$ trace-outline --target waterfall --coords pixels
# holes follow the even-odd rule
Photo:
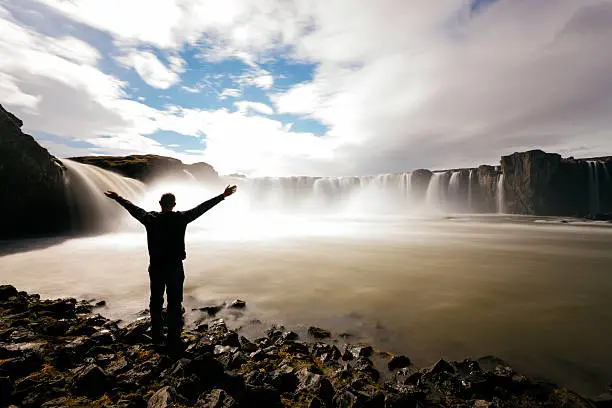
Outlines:
[[[430,208],[435,210],[439,210],[443,204],[445,200],[445,192],[443,186],[444,172],[438,172],[433,174],[429,182],[428,187],[426,191],[426,203]]]
[[[108,190],[113,191],[133,202],[143,196],[145,188],[143,183],[94,166],[80,163],[63,158],[62,162],[67,169],[65,181],[67,188],[67,196],[72,214],[73,223],[75,228],[90,230],[105,230],[116,227],[126,219],[126,212],[108,198],[104,196],[104,192]]]
[[[504,175],[502,172],[499,176],[497,184],[497,213],[501,214],[505,213],[505,208],[504,201],[505,197],[504,190]]]
[[[458,171],[454,171],[456,172],[453,172],[450,178],[448,191],[450,195],[451,198],[456,199],[457,199],[459,194],[459,190],[460,172]]]
[[[186,169],[183,169],[183,172],[187,175],[190,180],[197,181],[197,180],[193,174]]]
[[[598,161],[588,161],[589,180],[590,202],[590,211],[592,216],[597,215],[600,211],[599,181],[598,172]]]
[[[473,175],[473,170],[471,169],[469,170],[468,183],[468,208],[471,213],[473,210],[472,183],[474,182],[472,181]]]

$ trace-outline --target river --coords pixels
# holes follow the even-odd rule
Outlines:
[[[389,216],[265,216],[198,223],[188,228],[185,293],[185,306],[190,308],[235,298],[247,300],[247,316],[229,323],[248,327],[247,318],[299,327],[317,325],[331,329],[334,333],[347,332],[357,335],[352,341],[370,341],[381,349],[408,355],[416,365],[428,365],[440,358],[459,359],[492,354],[509,361],[519,372],[544,378],[589,395],[600,393],[612,379],[612,250],[612,228],[564,224],[551,219],[499,216],[417,217]],[[43,239],[2,243],[0,262],[0,281],[48,297],[104,298],[108,305],[100,312],[114,318],[130,319],[146,307],[148,292],[146,240],[143,228],[133,224],[123,232],[88,237]]]

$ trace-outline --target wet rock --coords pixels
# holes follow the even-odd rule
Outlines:
[[[352,345],[348,346],[348,349],[352,354],[354,358],[363,357],[368,357],[372,356],[373,352],[373,348],[369,345],[358,344],[356,345]]]
[[[4,407],[9,405],[11,395],[13,391],[13,385],[11,381],[8,377],[0,377],[0,407]]]
[[[292,392],[297,388],[298,384],[298,379],[295,373],[295,369],[292,367],[287,365],[283,365],[278,369],[272,372],[270,376],[270,381],[273,386],[282,392]]]
[[[253,408],[266,407],[274,408],[277,407],[282,407],[279,391],[271,387],[265,386],[261,386],[247,385],[246,389],[246,393],[244,401],[244,406]]]
[[[235,332],[233,331],[229,331],[223,335],[220,339],[220,344],[225,345],[223,346],[240,347],[241,345],[239,339],[239,335]]]
[[[288,353],[295,354],[299,354],[308,355],[310,350],[307,343],[299,341],[286,341],[282,347],[282,350]]]
[[[244,309],[246,306],[246,302],[242,300],[238,299],[234,300],[228,305],[228,308],[235,309]]]
[[[153,394],[149,400],[147,404],[147,408],[166,408],[171,406],[174,401],[176,397],[176,391],[171,387],[167,386],[162,388]]]
[[[391,359],[388,363],[388,368],[391,372],[392,371],[410,366],[411,364],[411,360],[407,357],[402,355],[398,355],[391,358]]]
[[[0,377],[8,377],[13,380],[24,377],[40,369],[42,365],[42,357],[36,353],[30,353],[22,357],[11,358],[3,360],[0,360]]]
[[[150,326],[150,318],[144,317],[140,317],[135,321],[131,323],[123,329],[123,333],[119,335],[118,340],[125,343],[130,344],[134,344],[145,343],[149,341],[149,338],[146,333]]]
[[[206,312],[209,316],[213,317],[222,310],[223,306],[222,305],[218,305],[216,306],[209,306],[198,308],[197,310],[204,312]]]
[[[203,394],[198,400],[195,406],[201,408],[233,408],[236,404],[235,400],[226,392],[220,389],[214,389],[207,394]]]
[[[246,338],[247,337],[241,336],[239,339],[240,343],[240,347],[244,352],[249,353],[255,352],[257,350],[257,346]]]
[[[209,324],[209,332],[216,334],[224,333],[228,331],[228,329],[223,319],[218,319],[211,321]]]
[[[202,393],[203,389],[198,377],[194,375],[184,378],[180,378],[176,384],[175,388],[178,398],[183,400],[189,405],[193,405],[198,398],[198,396]]]
[[[305,368],[297,372],[298,386],[298,391],[304,392],[321,398],[324,401],[331,401],[334,394],[334,390],[330,381],[322,375],[314,373]]]
[[[374,381],[378,381],[380,377],[380,373],[373,366],[373,362],[366,357],[359,357],[353,364],[354,369],[363,373],[367,375]]]
[[[451,374],[455,373],[455,370],[453,366],[449,363],[443,359],[440,359],[431,369],[429,372],[431,374],[436,374],[447,373]]]
[[[327,330],[313,326],[312,326],[308,328],[308,333],[313,337],[317,339],[323,339],[331,337],[331,333]]]
[[[74,395],[86,396],[94,399],[99,397],[105,393],[109,380],[107,375],[99,366],[92,364],[83,368],[83,369],[75,375],[70,387],[71,391]]]
[[[293,341],[299,339],[299,335],[296,333],[292,331],[285,331],[287,332],[283,332],[281,338],[285,341]]]
[[[18,292],[16,288],[11,285],[0,285],[0,301],[7,301],[12,297],[18,296]]]
[[[201,353],[209,353],[214,351],[215,347],[212,342],[208,336],[204,335],[195,342],[189,345],[187,349],[188,352],[200,354]]]
[[[199,377],[203,384],[212,384],[223,375],[224,371],[223,365],[213,357],[213,355],[209,353],[205,353],[197,356],[193,359],[191,364],[187,368],[188,374],[194,374]]]

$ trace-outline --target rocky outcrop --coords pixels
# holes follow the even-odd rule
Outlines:
[[[124,327],[93,312],[94,304],[73,299],[41,300],[38,295],[31,295],[6,285],[0,287],[0,406],[41,407],[79,406],[96,407],[258,407],[454,407],[543,407],[590,408],[609,406],[612,399],[607,393],[593,401],[551,384],[533,381],[517,373],[505,361],[489,356],[475,360],[451,361],[440,360],[431,367],[416,368],[407,356],[393,356],[365,344],[345,345],[343,354],[334,343],[338,338],[325,342],[314,339],[299,340],[296,334],[278,326],[268,330],[266,336],[250,341],[241,336],[239,341],[228,343],[227,339],[240,337],[222,321],[214,318],[182,332],[187,349],[180,355],[167,355],[163,346],[152,344],[148,334],[149,319],[141,318]]]
[[[158,179],[163,178],[182,179],[187,180],[194,178],[199,181],[209,183],[215,183],[219,181],[219,176],[212,166],[203,162],[191,164],[185,164],[181,161],[177,159],[169,157],[154,155],[133,155],[124,157],[116,156],[95,156],[73,157],[72,160],[82,163],[96,166],[111,171],[115,172],[123,176],[139,180],[146,183]]]
[[[22,121],[6,110],[0,104],[0,198],[0,211],[3,215],[0,219],[0,239],[35,234],[61,232],[70,226],[70,219],[64,186],[63,167],[60,161],[51,155],[30,136],[21,132]]]
[[[601,214],[612,211],[612,182],[610,178],[612,167],[612,158],[585,159],[563,158],[558,154],[552,153],[546,153],[540,150],[534,150],[502,157],[501,164],[504,177],[504,201],[508,212],[518,214],[577,216],[589,216],[594,218]]]

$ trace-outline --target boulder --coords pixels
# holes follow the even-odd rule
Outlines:
[[[16,296],[17,296],[18,292],[16,288],[11,285],[0,285],[0,301],[5,301],[9,300],[9,298]]]
[[[79,372],[75,376],[70,387],[71,391],[74,395],[86,396],[94,399],[98,398],[104,394],[107,388],[109,380],[107,375],[98,365],[92,364],[85,367]]]
[[[176,391],[171,387],[167,386],[160,389],[152,395],[147,404],[147,408],[169,408],[174,401],[176,397]]]
[[[312,326],[308,328],[308,333],[313,337],[317,339],[323,339],[331,337],[331,333],[327,330],[313,326]]]
[[[219,389],[214,389],[206,394],[201,395],[198,400],[195,406],[201,408],[233,408],[236,404],[235,400],[227,393],[223,390]]]
[[[389,362],[388,363],[388,367],[389,371],[394,371],[394,370],[403,368],[407,367],[411,365],[411,361],[408,357],[401,355],[396,355],[398,356],[393,356]]]

